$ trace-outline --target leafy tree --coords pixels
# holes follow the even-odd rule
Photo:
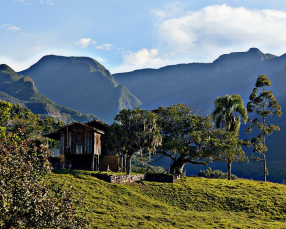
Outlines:
[[[12,108],[12,104],[8,102],[4,101],[1,101],[0,104],[0,126],[2,127],[6,125],[8,120],[9,120],[10,116],[10,109]]]
[[[247,161],[248,159],[241,147],[242,141],[238,141],[238,134],[241,122],[241,118],[245,124],[247,120],[247,111],[244,106],[241,96],[236,94],[228,95],[219,97],[214,101],[215,109],[212,114],[212,117],[215,122],[216,127],[223,129],[226,131],[234,132],[237,137],[229,135],[227,140],[232,147],[232,148],[227,149],[222,153],[220,159],[228,164],[228,179],[231,180],[231,169],[232,163],[236,162]]]
[[[266,137],[274,133],[274,131],[278,131],[280,130],[279,126],[276,126],[272,124],[268,124],[270,119],[276,116],[281,116],[282,114],[281,108],[279,104],[273,95],[272,91],[267,91],[266,88],[271,86],[271,82],[265,74],[258,76],[254,89],[250,96],[250,101],[247,105],[247,111],[250,113],[255,113],[260,117],[248,120],[251,124],[249,128],[246,130],[246,134],[251,132],[255,126],[259,132],[259,136],[251,138],[251,142],[253,146],[253,152],[258,153],[263,155],[264,167],[264,180],[266,183],[266,179],[268,172],[266,165],[266,153],[268,149],[266,145]]]
[[[25,130],[25,137],[37,142],[41,143],[45,141],[45,139],[41,136],[44,134],[52,132],[64,126],[64,123],[61,121],[57,121],[54,117],[50,117],[46,116],[42,117],[40,115],[34,114],[28,109],[23,107],[19,105],[13,105],[10,110],[11,112],[10,118],[8,123],[7,128],[10,131],[17,131],[18,127]]]
[[[231,131],[225,131],[221,133],[220,137],[224,143],[224,146],[218,156],[218,160],[227,163],[228,167],[228,173],[227,171],[228,176],[228,180],[231,180],[232,176],[231,171],[232,164],[236,162],[248,162],[248,158],[242,148],[242,145],[247,146],[249,146],[249,141],[247,140],[239,140],[238,135],[238,133]]]
[[[158,147],[157,152],[160,155],[168,156],[172,161],[170,168],[170,173],[182,173],[183,168],[186,163],[207,165],[210,162],[216,160],[224,147],[228,147],[220,137],[225,132],[221,130],[215,130],[211,120],[210,116],[200,116],[197,111],[183,104],[172,105],[166,108],[160,107],[154,111],[158,118],[158,125],[160,128],[160,132],[163,138],[162,142],[162,146]]]
[[[87,219],[79,215],[73,206],[72,189],[63,190],[62,185],[51,182],[47,182],[47,175],[51,175],[51,168],[48,159],[50,153],[46,145],[35,146],[30,140],[23,138],[25,134],[20,128],[17,134],[0,132],[0,191],[0,228],[84,228],[88,223]]]
[[[109,146],[109,148],[113,148],[117,152],[121,152],[126,155],[127,159],[127,175],[130,175],[131,171],[131,159],[133,155],[137,152],[148,151],[152,153],[156,151],[156,147],[161,144],[161,137],[158,130],[156,126],[156,115],[151,112],[136,107],[136,108],[132,110],[128,109],[122,109],[117,116],[114,119],[116,122],[112,124],[110,129],[107,134],[108,138],[106,142]]]

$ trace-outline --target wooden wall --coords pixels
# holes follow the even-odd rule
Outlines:
[[[91,154],[96,153],[101,151],[100,142],[100,135],[93,132],[93,131],[80,125],[71,125],[73,126],[69,126],[68,131],[69,135],[68,136],[68,142],[69,148],[66,148],[67,144],[67,130],[65,129],[59,134],[61,134],[60,139],[60,153],[63,154]],[[99,144],[96,148],[96,143],[95,145],[97,139],[99,139]],[[99,135],[99,137],[95,136]]]

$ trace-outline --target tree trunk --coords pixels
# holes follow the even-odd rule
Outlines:
[[[126,175],[130,175],[131,173],[131,160],[132,156],[128,155],[127,154],[126,162],[127,172],[126,170]]]
[[[126,163],[126,154],[124,154],[123,157],[123,171],[121,172],[126,172],[126,166],[127,168]]]
[[[266,156],[264,151],[263,155],[264,165],[264,181],[266,182],[267,177],[267,173],[266,160]]]
[[[124,157],[122,152],[120,152],[119,155],[119,171],[122,172],[123,172],[123,165],[124,167],[123,159]]]
[[[179,174],[183,172],[183,168],[186,163],[185,160],[184,162],[185,157],[180,157],[175,161],[174,161],[170,168],[170,173],[173,174]]]
[[[265,125],[263,125],[263,145],[264,143],[263,149],[264,153],[263,151],[264,168],[264,181],[266,182],[267,171],[266,162],[266,153],[265,146],[266,140],[265,127],[264,127]],[[265,124],[266,122],[266,120],[264,116],[263,118],[263,123]],[[263,110],[264,112],[264,109]]]
[[[228,162],[228,180],[231,180],[231,167],[232,163]]]

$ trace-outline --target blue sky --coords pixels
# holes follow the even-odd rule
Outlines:
[[[165,0],[14,0],[0,0],[0,64],[5,63],[17,71],[24,70],[39,60],[42,56],[50,54],[69,56],[87,56],[97,60],[113,73],[129,71],[144,68],[158,68],[163,66],[181,63],[202,62],[211,62],[222,54],[239,51],[246,51],[252,47],[258,47],[262,52],[278,55],[286,54],[286,0],[280,0],[235,0],[231,1],[209,0],[175,1]]]

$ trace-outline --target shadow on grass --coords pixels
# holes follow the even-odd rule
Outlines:
[[[80,178],[83,178],[79,175],[88,175],[84,173],[89,173],[88,171],[72,170],[68,170],[64,169],[56,170],[57,169],[51,171],[56,174],[68,174],[72,175],[76,178],[82,179]]]

